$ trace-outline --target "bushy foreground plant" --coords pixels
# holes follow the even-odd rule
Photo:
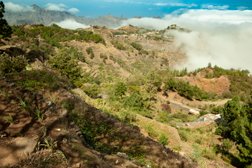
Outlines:
[[[2,75],[9,73],[15,72],[19,72],[25,69],[26,66],[28,62],[27,61],[24,56],[11,57],[5,54],[1,54],[3,55],[0,55],[0,74],[4,74]]]
[[[252,124],[251,126],[252,120],[252,104],[251,102],[247,104],[242,104],[239,99],[237,97],[227,102],[221,112],[222,121],[219,124],[217,132],[218,133],[225,138],[235,142],[237,149],[240,152],[236,155],[232,153],[234,159],[232,161],[235,165],[239,167],[243,167],[251,165],[252,161]]]

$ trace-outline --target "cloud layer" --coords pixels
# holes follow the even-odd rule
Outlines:
[[[251,45],[252,43],[252,10],[246,10],[242,11],[238,10],[199,10],[190,10],[186,11],[181,14],[175,14],[167,15],[163,18],[159,19],[153,18],[135,18],[127,20],[122,25],[131,24],[137,26],[151,28],[160,30],[165,28],[172,23],[192,30],[192,33],[184,33],[175,31],[169,32],[176,36],[175,44],[184,50],[187,56],[187,60],[183,65],[179,65],[179,67],[186,67],[191,70],[197,68],[205,66],[209,63],[227,68],[238,68],[247,69],[252,72],[252,49]]]
[[[68,19],[63,21],[55,23],[54,23],[63,28],[70,29],[87,28],[90,26],[83,24],[82,24],[78,22],[73,19]]]
[[[30,6],[24,6],[10,2],[6,2],[5,5],[5,7],[6,11],[15,12],[20,12],[33,11],[32,7]]]
[[[75,14],[79,12],[79,9],[75,8],[68,8],[65,4],[61,3],[59,4],[51,3],[47,3],[45,8],[46,10],[59,11],[65,11],[69,12],[73,14]]]

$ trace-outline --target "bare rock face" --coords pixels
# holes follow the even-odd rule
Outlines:
[[[28,155],[32,153],[36,147],[37,143],[37,137],[18,137],[11,140],[7,139],[2,141],[6,141],[2,143],[0,145],[0,165],[2,166],[13,165],[17,163],[22,159],[23,159]]]

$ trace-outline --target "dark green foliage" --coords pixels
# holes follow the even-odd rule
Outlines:
[[[57,77],[57,74],[51,73],[53,72],[38,70],[33,70],[31,71],[25,71],[20,74],[20,76],[22,76],[21,80],[18,80],[17,83],[19,85],[23,88],[27,90],[32,90],[30,91],[45,89],[56,90],[60,88],[61,87],[67,87],[71,84],[66,81],[64,81]]]
[[[232,147],[233,146],[232,141],[231,141],[228,139],[224,139],[219,149],[217,150],[221,150],[222,153],[228,153]]]
[[[120,82],[116,84],[114,88],[114,95],[117,97],[122,97],[124,94],[125,96],[125,94],[127,91],[127,86],[122,82]]]
[[[114,127],[117,121],[110,116],[106,116],[106,118],[102,117],[98,117],[97,115],[93,115],[91,111],[90,115],[86,112],[77,113],[75,108],[69,115],[71,121],[75,122],[75,124],[79,127],[85,141],[89,146],[96,150],[103,153],[110,154],[114,154],[118,152],[122,152],[135,159],[136,155],[143,155],[147,152],[142,147],[140,142],[135,142],[135,137],[133,133],[127,132],[128,129],[121,129],[124,127]],[[129,142],[127,148],[125,148],[125,142]],[[134,129],[131,131],[135,131]]]
[[[82,89],[89,97],[93,98],[97,98],[99,93],[100,93],[99,88],[99,86],[95,84],[91,85],[83,86]]]
[[[74,85],[79,86],[82,84],[82,75],[80,67],[78,65],[78,60],[83,59],[84,59],[83,56],[74,49],[72,48],[63,48],[55,55],[50,58],[49,62],[53,68],[57,69],[62,75],[67,77]]]
[[[234,76],[239,77],[237,76],[245,77],[249,75],[249,71],[247,70],[241,70],[229,69],[229,70],[221,68],[222,67],[215,66],[211,69],[213,70],[212,73],[209,73],[205,76],[208,78],[214,78],[219,77],[223,75],[232,76]],[[201,69],[197,70],[193,73],[203,70]]]
[[[72,112],[72,111],[75,107],[74,100],[72,99],[64,99],[61,103],[62,107],[66,109],[67,110],[69,111],[67,112]]]
[[[5,74],[15,72],[20,72],[25,69],[26,65],[27,65],[27,61],[24,57],[24,56],[11,57],[4,54],[0,55],[0,74]]]
[[[18,36],[18,37],[22,39],[26,39],[28,37],[32,38],[36,38],[40,36],[42,38],[48,43],[53,46],[57,46],[58,47],[60,46],[60,42],[64,42],[74,40],[99,43],[105,44],[105,42],[103,38],[99,35],[89,31],[81,30],[70,30],[61,28],[55,24],[51,26],[46,26],[40,25],[34,26],[31,28],[25,28],[20,26],[16,27],[14,27],[14,34]]]
[[[168,144],[168,137],[166,135],[162,134],[161,134],[158,140],[159,143],[165,146],[166,145]]]
[[[129,96],[125,98],[124,103],[125,106],[128,107],[138,110],[140,110],[144,108],[144,100],[142,96],[137,92],[132,93],[130,96]]]
[[[182,96],[190,100],[196,99],[199,100],[209,99],[214,98],[214,95],[206,92],[202,90],[196,86],[193,86],[191,85],[187,82],[181,80],[177,80],[173,78],[170,78],[166,83],[165,90],[169,90],[176,91]]]
[[[84,31],[82,30],[78,32],[79,34],[79,36],[75,38],[78,40],[86,41],[88,42],[101,43],[105,45],[106,44],[104,39],[102,38],[103,37],[97,34],[92,33],[94,32],[88,31]]]
[[[5,9],[5,7],[3,2],[1,0],[0,3],[0,38],[10,37],[12,33],[12,29],[11,28],[8,24],[6,20],[3,18],[5,11],[4,7]]]
[[[92,122],[92,120],[86,119],[85,116],[79,115],[76,113],[72,112],[70,115],[70,120],[74,121],[77,126],[79,127],[84,139],[87,144],[96,150],[97,150],[104,153],[110,154],[115,153],[121,150],[119,146],[114,145],[101,141],[104,139],[113,137],[115,140],[115,138],[119,138],[120,139],[122,137],[115,137],[118,135],[112,135],[117,133],[115,133],[115,128],[113,128],[111,124],[109,124],[106,122]]]
[[[221,115],[222,119],[219,125],[217,132],[225,138],[226,138],[234,142],[235,142],[237,149],[239,153],[240,154],[233,156],[240,162],[235,164],[242,167],[247,165],[247,166],[251,164],[252,162],[252,124],[251,126],[252,120],[252,103],[244,104],[242,104],[239,100],[237,97],[231,100],[232,101],[227,102],[222,110]]]

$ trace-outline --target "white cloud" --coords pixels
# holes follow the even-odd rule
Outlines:
[[[75,14],[79,12],[79,9],[75,8],[71,8],[67,10],[69,11],[67,12],[73,13],[71,14]]]
[[[104,2],[113,3],[118,3],[133,4],[150,4],[150,2],[141,1],[131,0],[104,0]]]
[[[47,3],[45,8],[46,10],[57,11],[65,11],[69,12],[73,14],[75,14],[79,12],[79,9],[75,8],[71,8],[67,9],[69,8],[64,4],[60,3],[60,4],[51,3]]]
[[[112,3],[117,3],[134,4],[141,4],[150,5],[159,6],[176,7],[186,7],[190,8],[191,7],[196,7],[197,5],[198,4],[190,3],[191,4],[176,2],[177,1],[165,2],[158,2],[139,0],[104,0],[105,2]]]
[[[212,9],[225,10],[229,8],[229,6],[227,5],[217,5],[205,4],[201,6],[202,8],[207,9]]]
[[[51,24],[56,24],[61,27],[64,28],[68,29],[72,29],[75,30],[73,29],[83,28],[87,28],[90,26],[83,24],[82,24],[78,22],[73,19],[66,19],[68,20],[64,20],[60,22],[54,23]]]
[[[5,7],[6,11],[15,12],[22,12],[29,11],[33,11],[32,7],[28,6],[24,6],[10,2],[6,2],[5,5]]]
[[[192,4],[194,3],[189,4],[183,3],[172,2],[168,3],[158,2],[160,3],[154,3],[155,6],[160,6],[175,7],[188,7],[188,8],[192,7],[196,7],[198,5],[196,4]]]
[[[59,4],[49,3],[47,4],[45,9],[47,10],[58,11],[65,11],[66,9],[66,5],[61,3]]]
[[[227,68],[242,68],[250,70],[252,73],[252,59],[251,55],[252,51],[252,10],[189,10],[179,15],[175,14],[167,15],[163,18],[159,19],[155,18],[137,18],[129,19],[123,22],[123,25],[131,24],[137,26],[157,29],[159,30],[164,29],[171,24],[175,24],[193,31],[190,33],[185,33],[173,31],[169,31],[176,37],[175,45],[179,47],[186,53],[187,59],[185,63],[179,67],[186,67],[191,70],[195,68],[206,66],[210,62],[214,65],[218,65]]]

